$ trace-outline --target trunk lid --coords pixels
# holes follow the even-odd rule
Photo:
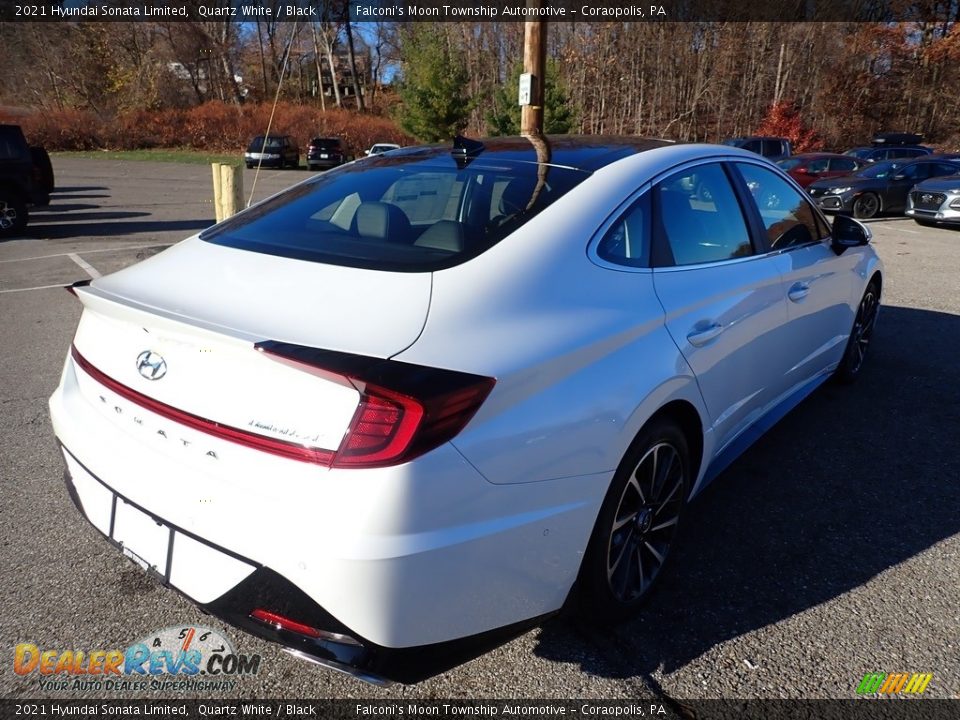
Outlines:
[[[360,395],[355,388],[281,362],[255,349],[256,342],[271,340],[383,358],[405,349],[417,338],[425,321],[430,297],[431,278],[428,273],[390,273],[327,265],[238,250],[191,239],[139,264],[76,289],[84,308],[74,345],[81,358],[80,391],[117,424],[153,435],[178,420],[175,410],[191,414],[176,429],[184,444],[201,438],[184,432],[198,419],[291,445],[290,458],[304,448],[337,450],[356,409]],[[153,407],[139,395],[157,401],[169,409]],[[162,421],[142,411],[159,411]]]

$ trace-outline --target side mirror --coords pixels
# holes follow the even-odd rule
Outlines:
[[[833,221],[832,247],[837,255],[842,254],[847,248],[861,246],[868,244],[872,237],[872,233],[866,225],[846,215],[838,214]]]

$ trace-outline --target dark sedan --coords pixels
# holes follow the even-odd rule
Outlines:
[[[881,213],[903,212],[907,205],[908,193],[915,184],[932,177],[960,174],[960,161],[941,158],[926,158],[907,162],[894,160],[875,163],[848,176],[826,180],[819,180],[809,185],[807,189],[823,210],[830,212],[851,211],[856,218],[872,218]]]
[[[861,161],[854,157],[831,153],[803,153],[778,161],[777,164],[804,188],[818,180],[845,176],[865,166],[867,162]]]

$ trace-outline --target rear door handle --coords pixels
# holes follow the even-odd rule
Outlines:
[[[809,293],[809,286],[807,283],[799,282],[791,286],[788,292],[788,298],[794,302],[799,302],[805,298]]]
[[[714,323],[704,329],[691,331],[687,336],[688,341],[693,345],[697,347],[703,346],[720,335],[724,331],[725,327],[718,323]]]

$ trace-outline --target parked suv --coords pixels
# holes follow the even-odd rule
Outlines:
[[[843,154],[855,157],[862,161],[871,162],[886,160],[906,160],[928,155],[933,152],[931,148],[921,145],[922,135],[913,133],[893,132],[886,132],[875,135],[871,141],[871,146],[857,147],[848,150]]]
[[[792,146],[788,139],[779,137],[752,136],[746,137],[732,138],[724,141],[723,144],[744,149],[761,155],[775,161],[788,157],[792,155]]]
[[[315,137],[310,142],[307,155],[307,165],[309,170],[324,170],[334,168],[346,162],[346,152],[339,138],[327,138]]]
[[[35,165],[30,147],[27,143],[20,126],[3,124],[0,128],[0,238],[5,238],[21,232],[28,222],[28,204],[45,205],[49,203],[49,192],[45,190],[44,176],[41,168]],[[52,167],[49,178],[52,186]]]
[[[250,169],[257,165],[264,167],[276,167],[281,169],[285,167],[299,168],[299,148],[295,140],[290,135],[266,137],[258,136],[253,139],[247,149],[245,156],[246,167]]]

